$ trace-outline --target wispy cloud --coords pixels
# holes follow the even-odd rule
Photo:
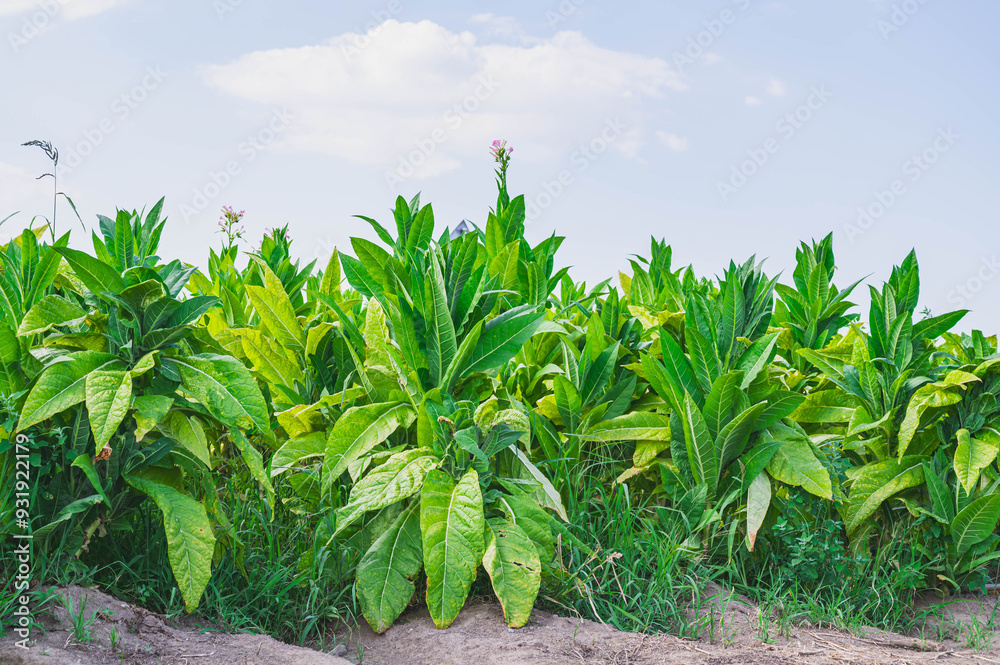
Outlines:
[[[45,11],[52,15],[56,13],[68,19],[74,19],[83,18],[101,13],[126,3],[129,0],[47,0],[43,1],[35,0],[0,0],[0,16],[16,15],[33,11]]]
[[[209,66],[203,71],[206,83],[231,95],[263,104],[287,106],[296,116],[295,126],[288,131],[287,148],[331,154],[361,164],[390,166],[440,129],[441,136],[416,175],[428,176],[459,167],[464,156],[482,153],[490,139],[504,137],[516,142],[523,159],[546,159],[573,148],[611,118],[620,117],[630,128],[630,141],[616,142],[613,149],[629,154],[642,144],[651,110],[644,103],[687,88],[680,74],[666,60],[599,47],[575,31],[513,44],[482,43],[472,31],[455,32],[429,21],[412,23],[389,20],[370,32],[366,41],[349,32],[315,46],[251,52],[228,64]],[[477,18],[476,25],[502,26],[508,35],[516,33],[516,24],[487,14]],[[346,56],[344,47],[366,42],[364,50]]]
[[[680,152],[689,149],[689,142],[687,137],[681,137],[673,133],[668,133],[661,130],[657,130],[655,135],[659,143],[676,152]]]

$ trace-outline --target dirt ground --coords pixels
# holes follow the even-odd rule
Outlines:
[[[807,625],[788,626],[773,616],[761,618],[759,610],[746,600],[719,592],[715,621],[699,641],[620,632],[598,623],[536,611],[526,627],[516,630],[507,629],[498,605],[476,602],[467,606],[448,630],[437,631],[423,607],[410,610],[383,635],[375,635],[365,626],[338,633],[336,655],[286,645],[264,636],[212,632],[210,627],[189,618],[169,620],[92,590],[73,587],[60,591],[70,595],[78,609],[81,595],[89,596],[87,614],[100,609],[89,646],[73,643],[66,608],[55,609],[54,616],[46,619],[46,631],[26,650],[14,647],[11,637],[0,641],[0,665],[96,665],[101,664],[156,665],[621,665],[724,665],[750,663],[764,665],[894,665],[928,663],[946,665],[1000,663],[1000,650],[992,645],[997,635],[985,628],[997,609],[997,598],[965,598],[944,602],[927,600],[918,606],[918,614],[926,616],[918,636],[904,636],[871,629],[850,632]],[[110,648],[112,629],[119,645],[117,652]]]

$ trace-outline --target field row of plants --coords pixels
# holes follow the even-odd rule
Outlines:
[[[27,229],[0,251],[0,465],[3,469],[0,529],[7,550],[16,525],[14,434],[25,434],[31,446],[31,518],[37,579],[93,582],[159,609],[193,611],[305,640],[322,635],[326,621],[361,615],[381,633],[411,604],[423,603],[438,627],[448,627],[472,593],[496,596],[511,627],[522,626],[537,602],[634,629],[685,632],[707,581],[718,580],[761,598],[811,597],[826,621],[837,607],[859,620],[895,626],[907,610],[896,601],[928,589],[947,592],[981,586],[998,554],[1000,365],[995,336],[950,333],[966,312],[919,313],[919,264],[911,252],[871,294],[864,319],[850,299],[859,282],[837,288],[832,236],[800,245],[792,275],[767,276],[757,258],[731,264],[713,280],[672,265],[671,247],[658,239],[615,278],[592,286],[576,282],[556,258],[563,238],[553,235],[533,245],[525,236],[525,199],[507,195],[508,151],[497,146],[498,199],[481,228],[457,235],[435,223],[432,206],[398,198],[388,221],[365,217],[379,241],[358,238],[322,266],[293,259],[287,227],[270,231],[254,249],[241,252],[240,214],[227,209],[222,222],[225,240],[202,269],[158,256],[163,206],[98,218],[91,252],[72,248],[46,226]],[[18,594],[12,581],[1,592],[0,616]]]

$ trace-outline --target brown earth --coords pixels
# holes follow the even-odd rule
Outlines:
[[[849,632],[805,624],[792,626],[773,615],[764,615],[748,600],[719,592],[714,605],[715,621],[706,621],[701,641],[686,641],[671,636],[624,633],[595,622],[536,611],[526,628],[507,629],[498,606],[483,602],[470,603],[449,629],[437,631],[423,607],[411,609],[383,635],[376,635],[365,626],[338,633],[336,640],[345,644],[335,650],[345,658],[283,644],[265,636],[219,633],[191,618],[168,621],[157,615],[92,590],[73,587],[60,591],[71,596],[77,609],[81,595],[89,596],[88,617],[94,609],[102,610],[93,626],[91,645],[73,644],[66,608],[53,609],[53,617],[46,617],[46,629],[26,651],[15,647],[11,638],[0,640],[0,665],[96,665],[100,664],[173,665],[462,665],[726,665],[749,663],[764,665],[895,665],[924,663],[946,665],[1000,663],[1000,651],[992,646],[996,634],[986,628],[997,608],[997,599],[967,597],[945,602],[929,600],[917,605],[918,616],[923,616],[921,635],[904,636],[868,628]],[[109,646],[111,629],[115,630],[121,648],[114,653]]]

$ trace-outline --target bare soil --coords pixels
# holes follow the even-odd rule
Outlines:
[[[70,596],[78,609],[81,595],[89,597],[87,616],[100,609],[89,645],[74,644],[67,609],[55,607],[43,634],[34,634],[30,650],[16,648],[11,637],[0,641],[0,665],[86,665],[111,664],[160,665],[542,665],[724,665],[750,663],[765,665],[894,665],[928,663],[947,665],[1000,663],[1000,650],[992,646],[997,636],[986,628],[997,607],[997,598],[965,597],[944,602],[929,598],[916,607],[922,626],[916,635],[906,636],[865,628],[849,632],[806,624],[791,626],[772,615],[765,616],[748,600],[720,591],[715,603],[716,619],[698,642],[669,636],[625,633],[599,623],[536,611],[526,628],[507,629],[499,606],[484,602],[471,602],[449,629],[437,631],[424,608],[412,608],[384,635],[376,635],[366,626],[340,631],[332,642],[343,642],[334,655],[284,644],[265,636],[221,633],[193,619],[169,620],[94,590],[71,587],[59,591]],[[115,652],[109,646],[112,628],[121,647]]]

